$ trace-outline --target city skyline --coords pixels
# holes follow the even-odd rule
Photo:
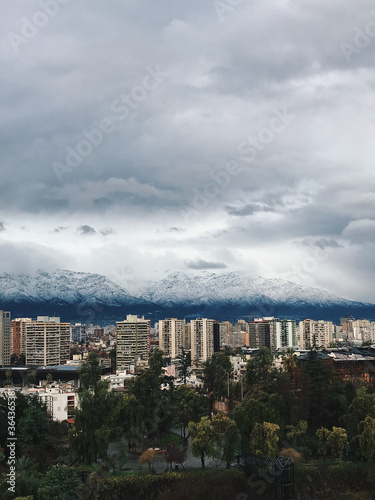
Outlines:
[[[374,177],[371,163],[375,147],[371,137],[374,64],[375,12],[369,0],[323,2],[272,0],[265,2],[191,2],[187,4],[145,0],[130,3],[90,1],[90,10],[83,1],[4,2],[1,21],[0,58],[6,78],[1,91],[3,106],[0,199],[0,272],[33,274],[38,270],[66,269],[102,274],[124,286],[124,279],[155,279],[167,271],[228,273],[234,271],[248,276],[292,280],[298,275],[304,285],[321,288],[341,296],[374,303]]]

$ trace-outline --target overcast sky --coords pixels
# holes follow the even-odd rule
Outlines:
[[[130,279],[154,278],[170,270],[188,272],[239,272],[246,275],[288,279],[355,299],[374,302],[375,262],[374,104],[375,100],[375,8],[373,0],[188,0],[38,0],[2,0],[0,7],[1,114],[0,157],[0,272],[30,273],[58,268],[102,273],[121,284]]]

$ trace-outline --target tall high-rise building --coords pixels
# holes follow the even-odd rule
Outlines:
[[[220,340],[221,344],[230,344],[231,338],[232,329],[233,325],[228,321],[224,321],[220,323]]]
[[[274,319],[270,321],[270,347],[274,350],[282,348],[289,348],[297,346],[296,327],[296,321],[289,319]]]
[[[76,323],[75,324],[71,326],[71,340],[74,342],[79,344],[86,341],[86,324]]]
[[[10,327],[11,317],[10,312],[5,312],[7,311],[0,310],[0,365],[5,366],[10,365],[11,343],[11,336]]]
[[[151,330],[150,320],[139,318],[135,315],[128,315],[125,321],[116,322],[116,348],[117,370],[122,371],[129,370],[130,366],[135,364],[139,360],[148,360],[150,349],[150,328]]]
[[[11,321],[11,354],[15,354],[18,356],[21,354],[26,354],[26,333],[25,322],[32,322],[32,318],[16,318]]]
[[[218,321],[214,321],[213,326],[213,335],[214,349],[214,353],[219,352],[221,343],[220,342],[220,322]]]
[[[317,321],[309,319],[305,320],[300,322],[299,325],[299,347],[302,349],[309,349],[314,346],[318,348],[321,347],[327,347],[333,342],[334,324],[330,321],[319,320]]]
[[[191,348],[191,324],[189,323],[188,322],[185,326],[184,334],[183,339],[183,346],[185,350],[190,350]]]
[[[191,320],[191,357],[192,361],[198,360],[205,361],[213,355],[214,349],[214,341],[213,328],[214,320],[205,318],[198,318],[200,319]]]
[[[61,323],[58,317],[39,316],[36,321],[24,321],[22,326],[25,328],[26,342],[26,365],[32,365],[45,366],[65,364],[69,360],[70,350],[70,323]]]
[[[159,348],[163,351],[164,355],[173,358],[175,358],[181,354],[181,348],[186,346],[184,344],[185,328],[186,324],[185,320],[181,320],[174,318],[170,318],[159,321]]]
[[[249,322],[249,344],[251,348],[270,347],[270,321],[261,318]]]

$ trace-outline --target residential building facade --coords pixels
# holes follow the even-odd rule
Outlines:
[[[151,327],[150,320],[139,318],[135,315],[128,315],[125,321],[116,322],[116,351],[117,371],[124,371],[129,370],[131,365],[135,365],[137,361],[141,360],[148,361],[150,350],[150,333]]]

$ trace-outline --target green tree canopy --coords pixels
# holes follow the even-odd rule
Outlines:
[[[187,429],[189,422],[199,422],[200,418],[206,414],[207,414],[207,407],[205,399],[201,395],[197,393],[195,389],[186,385],[180,385],[176,392],[176,402],[175,423],[181,427],[183,437],[186,442],[190,435],[187,433]]]
[[[280,428],[277,424],[269,423],[271,422],[265,422],[261,423],[257,423],[254,428],[252,432],[250,437],[250,441],[251,447],[254,453],[263,455],[264,456],[272,458],[276,457],[278,451],[278,447]]]
[[[190,434],[192,438],[191,447],[191,451],[194,457],[200,457],[202,466],[202,468],[205,468],[205,461],[206,457],[211,457],[215,455],[215,447],[214,443],[215,435],[214,429],[210,420],[208,417],[202,417],[199,423],[190,422],[188,427]]]
[[[81,499],[82,484],[76,473],[70,468],[64,465],[58,465],[49,469],[44,477],[41,481],[38,491],[38,499],[43,500],[68,500]]]
[[[240,444],[241,436],[235,421],[221,413],[217,413],[212,419],[212,426],[214,430],[215,438],[215,444],[217,451],[217,456],[225,461],[229,470],[230,464],[233,460]]]

